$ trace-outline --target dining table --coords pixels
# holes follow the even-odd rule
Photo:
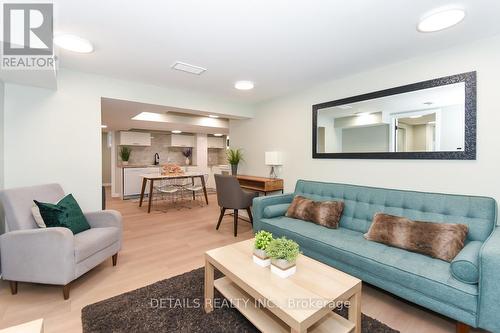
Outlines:
[[[193,185],[196,178],[200,178],[201,182],[206,203],[208,206],[208,199],[206,185],[205,180],[205,176],[203,173],[191,172],[187,173],[157,174],[145,174],[141,175],[142,179],[143,179],[139,203],[139,207],[142,207],[144,197],[146,189],[147,182],[150,182],[149,186],[148,203],[148,214],[151,210],[152,203],[154,184],[155,181],[167,180],[180,179],[191,179]],[[193,191],[193,200],[195,200],[195,194]]]

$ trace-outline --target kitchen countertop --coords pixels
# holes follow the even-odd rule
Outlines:
[[[117,166],[120,168],[139,168],[156,167],[160,167],[160,165],[144,164],[130,164],[126,165],[118,164]]]
[[[120,168],[142,168],[157,167],[161,167],[163,164],[154,165],[150,164],[130,164],[126,165],[118,164],[117,167]],[[197,165],[190,165],[187,167],[197,167]],[[186,167],[186,165],[180,165],[181,168]]]

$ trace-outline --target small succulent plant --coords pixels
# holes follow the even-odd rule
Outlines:
[[[284,237],[280,237],[271,241],[266,248],[266,253],[273,259],[281,259],[285,260],[289,262],[294,262],[299,254],[300,250],[298,243],[292,240],[288,239]]]
[[[269,244],[273,241],[273,237],[272,233],[262,230],[258,232],[257,232],[255,236],[255,248],[258,249],[262,250],[266,250]]]

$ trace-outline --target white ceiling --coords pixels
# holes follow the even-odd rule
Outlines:
[[[60,66],[78,70],[147,83],[209,93],[235,101],[254,103],[290,93],[330,79],[446,48],[451,46],[500,33],[500,0],[459,0],[451,3],[465,7],[468,15],[462,23],[451,29],[431,34],[418,33],[415,28],[419,18],[427,12],[450,2],[441,0],[416,0],[412,1],[394,0],[302,0],[252,0],[169,0],[163,1],[145,0],[141,1],[123,0],[55,0],[55,33],[73,33],[91,40],[95,47],[95,53],[82,55],[60,50]],[[203,75],[197,76],[171,70],[170,66],[176,61],[186,62],[209,69]],[[251,91],[236,91],[233,87],[234,80],[255,80],[255,89]]]

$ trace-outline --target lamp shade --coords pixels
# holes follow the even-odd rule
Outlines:
[[[281,152],[265,152],[265,164],[268,165],[275,166],[284,164],[283,163],[283,157]]]

